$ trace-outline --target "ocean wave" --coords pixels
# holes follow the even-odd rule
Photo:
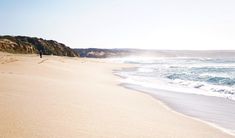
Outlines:
[[[212,96],[222,97],[235,100],[235,59],[222,59],[200,58],[160,58],[162,59],[154,58],[137,58],[139,59],[131,58],[123,59],[122,58],[122,62],[127,63],[138,64],[138,68],[134,70],[125,72],[125,77],[128,78],[128,83],[138,84],[146,87],[159,88],[160,84],[162,89],[166,89],[181,92],[187,92],[197,94],[202,94]]]

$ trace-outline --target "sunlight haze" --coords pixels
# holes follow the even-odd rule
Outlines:
[[[90,47],[107,48],[134,48],[153,49],[186,50],[208,50],[235,49],[235,0],[199,0],[195,1],[189,0],[102,0],[97,1],[93,0],[40,0],[36,1],[32,0],[1,0],[0,9],[1,26],[0,35],[22,35],[40,37],[47,39],[52,39],[65,44],[73,48],[86,48]]]

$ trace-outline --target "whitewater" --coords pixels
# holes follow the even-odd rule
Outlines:
[[[124,87],[147,93],[156,98],[162,101],[171,108],[176,111],[195,118],[202,120],[219,127],[234,134],[235,130],[235,79],[235,58],[216,58],[194,57],[127,57],[123,58],[110,58],[109,61],[115,62],[132,64],[135,67],[129,68],[125,68],[121,70],[115,70],[114,74],[122,77],[121,84]]]

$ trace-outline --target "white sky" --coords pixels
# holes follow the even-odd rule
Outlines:
[[[14,0],[0,0],[0,18],[5,19],[0,22],[1,27],[0,34],[37,36],[47,39],[53,39],[74,48],[89,47],[112,48],[137,48],[181,50],[182,49],[196,50],[221,49],[235,49],[235,0],[98,0],[47,0],[40,0],[36,1],[30,0],[24,0],[20,1]]]

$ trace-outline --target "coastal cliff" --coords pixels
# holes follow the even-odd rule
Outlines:
[[[12,53],[32,54],[37,54],[41,49],[43,52],[43,54],[48,55],[67,56],[72,57],[76,57],[80,55],[74,51],[70,48],[63,44],[53,40],[45,40],[41,38],[32,37],[20,36],[0,36],[0,51]]]
[[[110,49],[90,48],[77,48],[73,49],[67,46],[66,45],[53,40],[47,40],[40,38],[35,37],[19,36],[12,36],[6,35],[8,36],[0,36],[0,51],[5,52],[13,53],[30,54],[38,54],[40,50],[42,50],[44,55],[53,55],[62,56],[77,57],[98,58],[121,57],[131,56],[135,56],[160,57],[213,57],[225,57],[234,58],[235,52],[234,50],[207,50],[203,51],[181,50],[151,50],[141,49],[119,48]]]

